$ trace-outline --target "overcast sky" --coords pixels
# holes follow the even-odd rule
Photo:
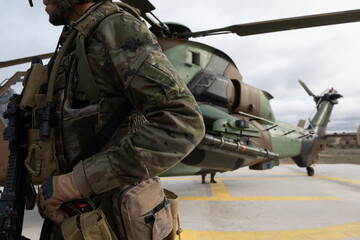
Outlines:
[[[288,123],[297,124],[299,119],[308,119],[315,108],[315,104],[298,83],[298,79],[302,79],[315,94],[319,94],[328,88],[333,87],[344,96],[335,107],[328,127],[329,131],[344,132],[354,132],[360,122],[360,23],[352,23],[322,27],[242,37],[232,34],[193,39],[217,48],[230,56],[238,67],[246,83],[269,92],[275,98],[271,100],[276,119]],[[360,9],[360,0],[304,0],[300,1],[280,0],[255,0],[251,1],[239,0],[183,0],[179,1],[171,0],[155,0],[151,2],[156,8],[154,14],[163,21],[178,22],[187,26],[193,31],[206,30],[230,25],[306,15],[356,9]],[[33,0],[35,6],[30,8],[27,0],[14,0],[6,2],[6,7],[0,8],[0,28],[3,33],[0,39],[0,61],[4,61],[17,58],[52,52],[55,47],[61,28],[50,25],[41,0]],[[0,80],[11,77],[16,71],[28,69],[29,64],[0,69]]]

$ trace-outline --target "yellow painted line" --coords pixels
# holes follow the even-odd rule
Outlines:
[[[197,181],[201,180],[201,177],[196,178],[180,177],[176,178],[178,177],[162,177],[161,180],[164,181],[183,181],[183,180],[187,181],[191,180],[192,181]]]
[[[249,177],[251,178],[215,178],[215,180],[219,180],[217,179],[222,180],[290,180],[290,178],[286,177],[270,178],[253,178]]]
[[[320,178],[332,180],[337,181],[347,182],[351,183],[358,184],[360,185],[360,180],[354,180],[342,178],[335,177],[323,176],[318,176],[316,175],[311,177],[316,178]],[[276,172],[268,172],[262,171],[261,173],[268,174],[282,175],[286,175],[303,176],[307,176],[307,174],[290,173]],[[261,172],[257,171],[253,171],[239,170],[234,172],[251,173],[259,173]]]
[[[360,237],[360,222],[357,222],[341,225],[310,229],[289,230],[273,231],[249,232],[227,232],[205,231],[185,230],[182,234],[182,239],[193,240],[215,240],[219,239],[226,240],[275,240],[301,240],[305,239],[310,240],[337,240]],[[213,197],[180,197],[180,200],[211,201],[297,201],[340,200],[339,198],[333,197],[261,197],[232,197],[226,188],[222,181],[225,180],[286,180],[290,178],[215,178],[219,182],[216,184],[210,184],[213,193]],[[313,177],[346,182],[360,184],[360,180],[353,180],[341,178],[322,176],[313,176]],[[306,174],[275,172],[265,172],[263,171],[260,173],[271,174],[302,176],[307,176]],[[179,178],[163,179],[164,180],[200,180],[197,178]],[[260,171],[237,171],[235,172],[258,173]]]
[[[260,171],[262,170],[255,171],[257,170],[237,170],[239,171],[235,171],[233,172],[249,173],[254,173],[269,174],[280,175],[284,175],[301,176],[308,176],[307,174],[297,173],[278,172]]]
[[[324,197],[302,196],[296,196],[298,197],[290,196],[271,196],[251,197],[253,196],[247,197],[235,197],[231,196],[229,192],[221,180],[217,179],[217,184],[210,184],[213,196],[211,197],[197,197],[183,196],[178,199],[182,200],[203,201],[328,201],[341,200],[336,197]]]
[[[214,200],[215,199],[222,199],[226,201],[229,201],[227,200],[232,199],[232,197],[227,189],[223,183],[222,180],[218,180],[216,184],[210,184]]]
[[[205,231],[184,230],[181,235],[182,239],[191,240],[219,240],[217,239],[226,240],[250,240],[248,239],[257,240],[318,240],[336,240],[352,238],[360,237],[360,222],[353,223],[346,224],[340,225],[320,228],[306,229],[292,230],[272,231],[250,232],[227,232]]]
[[[272,196],[263,196],[255,197],[257,196],[250,197],[252,196],[242,197],[196,197],[182,196],[184,197],[179,197],[180,200],[203,201],[334,201],[341,200],[340,198],[334,197],[323,197],[301,196],[297,197],[291,196],[284,196],[280,197]]]
[[[248,177],[250,178],[215,178],[215,180],[290,180],[290,178],[286,177],[268,178],[254,178]],[[190,181],[188,180],[194,181],[198,181],[202,179],[200,178],[167,178],[165,177],[160,179],[163,181]]]
[[[314,176],[312,177],[319,178],[328,179],[330,180],[339,181],[352,183],[359,184],[360,186],[360,180],[355,180],[340,178],[335,177],[321,176]]]

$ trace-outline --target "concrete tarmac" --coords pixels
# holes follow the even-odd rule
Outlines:
[[[162,178],[163,186],[179,195],[179,211],[181,226],[184,230],[182,234],[182,240],[213,240],[217,239],[232,240],[298,240],[336,240],[340,239],[353,240],[360,240],[360,165],[343,164],[329,165],[322,164],[315,167],[315,176],[308,177],[305,170],[293,165],[283,165],[267,171],[255,171],[244,168],[233,172],[217,173],[215,177],[217,183],[210,184],[208,175],[206,184],[201,184],[201,176]],[[41,220],[36,211],[26,212],[23,232],[24,236],[33,239],[38,239],[40,230]]]

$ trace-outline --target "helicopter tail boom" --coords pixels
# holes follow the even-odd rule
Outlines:
[[[311,121],[309,127],[305,131],[302,142],[300,154],[292,158],[299,167],[308,167],[314,163],[318,157],[319,153],[325,149],[326,142],[325,141],[326,133],[326,129],[327,125],[330,120],[330,116],[332,112],[334,105],[338,103],[337,99],[342,97],[342,95],[338,94],[337,91],[332,88],[326,91],[323,95],[317,96],[314,95],[300,79],[299,81],[300,83],[308,93],[309,95],[313,97],[316,103],[317,112]]]

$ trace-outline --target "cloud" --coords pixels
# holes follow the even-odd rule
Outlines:
[[[359,101],[360,80],[360,23],[352,23],[333,26],[241,37],[234,34],[192,39],[210,45],[223,51],[230,56],[238,67],[244,78],[245,82],[258,88],[266,90],[276,98],[271,101],[276,118],[296,124],[300,117],[307,116],[307,112],[313,108],[313,103],[297,82],[299,78],[305,81],[315,94],[319,94],[329,87],[334,87],[344,96],[335,107],[328,129],[341,130],[345,128],[355,130],[360,118],[359,109],[356,105]],[[218,28],[236,24],[330,12],[354,9],[360,9],[360,2],[356,0],[338,1],[314,0],[292,1],[290,5],[288,0],[266,0],[244,1],[222,0],[221,2],[213,0],[183,0],[179,2],[164,0],[155,0],[151,3],[157,8],[154,12],[162,21],[169,21],[182,23],[194,31]],[[50,52],[54,51],[61,27],[55,27],[49,24],[42,2],[34,2],[34,8],[30,8],[26,0],[10,1],[5,8],[0,8],[0,27],[5,33],[0,40],[0,61]],[[16,70],[24,70],[28,69],[28,64],[0,70],[0,79],[9,78]]]

